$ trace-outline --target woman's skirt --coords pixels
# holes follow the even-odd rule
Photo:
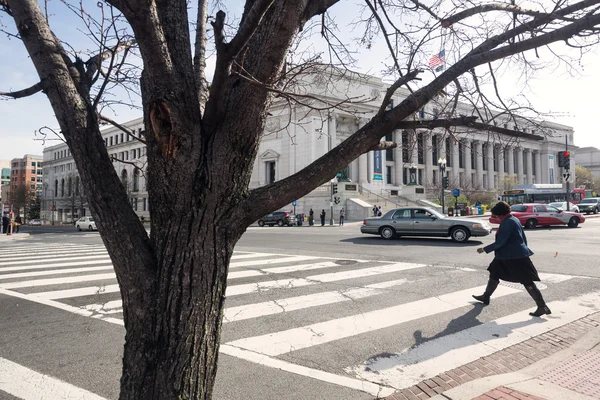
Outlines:
[[[491,278],[493,279],[524,284],[524,285],[529,284],[535,281],[540,281],[537,271],[529,257],[516,259],[500,259],[494,258],[488,268]]]

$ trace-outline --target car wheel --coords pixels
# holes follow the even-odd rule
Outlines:
[[[525,224],[525,228],[530,229],[532,229],[536,227],[538,222],[536,219],[528,219]]]
[[[89,231],[93,231],[93,229],[92,225],[89,225],[88,229]]]
[[[78,224],[77,227],[78,231],[80,231],[81,233],[82,230],[80,226]]]
[[[265,225],[264,221],[258,221],[258,225],[259,227],[263,227]]]
[[[598,214],[599,210],[598,208],[595,208],[593,213],[596,214]]]
[[[278,220],[277,223],[278,226],[280,227],[284,226],[284,224],[283,220]]]
[[[451,232],[451,239],[456,242],[463,243],[461,242],[466,242],[469,238],[470,237],[470,233],[468,229],[463,227],[455,227]]]
[[[382,238],[387,240],[392,239],[395,237],[395,232],[393,228],[389,227],[384,227],[380,230],[380,234]]]
[[[576,217],[571,217],[568,223],[568,226],[572,228],[576,228],[577,227],[579,223],[579,219]]]

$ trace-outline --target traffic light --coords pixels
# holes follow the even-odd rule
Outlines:
[[[337,194],[338,192],[338,186],[337,184],[333,184],[333,194]]]
[[[448,177],[443,177],[442,180],[442,185],[444,189],[448,189],[449,186]]]
[[[560,151],[562,152],[558,152],[558,166],[566,169],[570,169],[570,152],[568,151]]]

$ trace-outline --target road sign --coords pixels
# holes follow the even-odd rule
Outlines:
[[[292,201],[292,206],[296,207],[297,203],[297,200],[293,200],[295,201]]]
[[[455,197],[459,197],[460,195],[460,190],[458,189],[453,189],[452,191],[452,195]]]
[[[570,180],[570,173],[563,173],[563,177],[566,183],[567,182]]]

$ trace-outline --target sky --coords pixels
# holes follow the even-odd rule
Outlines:
[[[596,99],[600,90],[600,55],[597,51],[585,55],[577,67],[577,75],[573,76],[567,73],[564,68],[551,68],[538,72],[537,77],[528,82],[527,97],[538,111],[554,113],[555,117],[546,119],[573,127],[575,132],[575,145],[600,147],[600,140],[598,136]],[[0,161],[20,157],[26,154],[42,154],[44,146],[55,145],[56,141],[43,141],[34,133],[44,127],[56,128],[57,124],[48,100],[41,92],[31,97],[14,100],[0,100]],[[0,92],[23,89],[38,82],[36,71],[23,46],[19,40],[0,34],[0,54],[11,54],[8,58],[4,57],[0,67]],[[76,17],[62,7],[56,7],[51,17],[52,26],[59,37],[79,48],[90,48],[89,43],[78,29]],[[357,70],[377,75],[383,70],[386,51],[382,41],[368,49],[363,46],[358,48],[357,59]],[[352,42],[358,34],[350,29],[357,16],[356,9],[338,4],[331,11],[346,42]],[[503,76],[500,82],[500,89],[503,95],[512,96],[519,95],[523,87],[515,83],[515,77]],[[120,123],[142,116],[139,110],[124,107],[116,110],[112,117]],[[5,16],[0,16],[0,28],[13,29],[14,22]],[[559,51],[572,51],[563,46],[559,46]],[[541,53],[543,58],[551,58],[550,53]],[[355,3],[342,0],[346,5]],[[446,55],[451,60],[452,54]],[[428,77],[424,77],[425,84]]]

